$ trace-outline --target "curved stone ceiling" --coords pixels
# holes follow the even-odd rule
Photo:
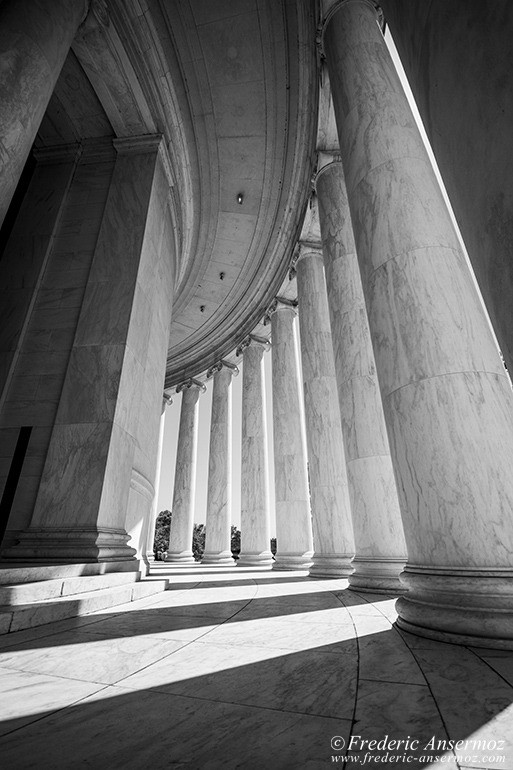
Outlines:
[[[227,353],[254,327],[284,279],[310,189],[317,113],[316,100],[315,21],[310,3],[258,2],[254,0],[240,0],[236,3],[193,0],[186,2],[161,4],[184,80],[196,146],[199,191],[197,250],[177,290],[171,328],[167,384],[198,373]]]
[[[316,2],[309,0],[157,0],[92,0],[90,15],[80,29],[40,135],[39,141],[78,140],[102,136],[126,137],[161,132],[168,148],[171,179],[170,209],[176,224],[176,282],[167,366],[166,388],[203,371],[230,352],[254,329],[283,283],[300,230],[311,186],[317,122],[318,76],[315,42]],[[86,103],[95,121],[86,121],[83,113]],[[72,81],[80,85],[73,94]]]

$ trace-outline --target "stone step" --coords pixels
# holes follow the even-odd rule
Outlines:
[[[46,599],[24,604],[0,606],[0,634],[10,633],[77,616],[89,614],[96,611],[135,601],[166,590],[169,584],[169,580],[161,579],[142,579],[142,580],[90,591],[62,596],[56,599]]]
[[[7,562],[3,561],[0,565],[0,585],[7,585],[38,582],[61,578],[81,577],[123,572],[124,573],[138,572],[140,568],[140,562],[136,560],[127,560],[125,561],[114,561],[94,563],[66,563],[54,565],[36,565],[32,563]]]
[[[96,575],[76,577],[64,577],[31,583],[19,583],[11,585],[0,585],[0,605],[17,605],[31,603],[98,590],[105,588],[138,582],[141,576],[140,572],[116,572],[100,575]]]

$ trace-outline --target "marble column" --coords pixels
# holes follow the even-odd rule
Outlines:
[[[317,174],[316,183],[321,233],[323,246],[334,352],[356,549],[356,556],[353,562],[354,573],[349,580],[351,588],[376,592],[404,592],[399,577],[407,558],[402,522],[371,341],[341,161],[320,156],[320,162],[328,161]]]
[[[193,556],[192,545],[194,523],[198,428],[199,402],[200,394],[206,390],[203,384],[194,380],[190,380],[177,388],[177,392],[182,392],[182,399],[179,428],[171,524],[170,529],[170,542],[166,560],[176,566],[190,566],[196,563]]]
[[[337,389],[322,250],[301,244],[296,266],[305,415],[313,533],[314,555],[310,574],[318,576],[349,576],[353,570],[351,563],[354,553],[354,541]]]
[[[294,324],[297,311],[289,300],[275,300],[268,313],[271,317],[272,347],[272,377],[276,520],[277,551],[274,569],[307,569],[312,566],[313,544],[308,482],[307,460],[300,402],[299,365]]]
[[[264,338],[251,336],[237,349],[237,355],[243,355],[241,481],[241,552],[237,565],[269,569],[273,562],[270,546],[270,522],[267,436],[263,363],[264,352],[270,348],[270,342]]]
[[[42,3],[35,0],[8,0],[0,4],[0,65],[2,98],[0,102],[0,155],[2,166],[0,178],[0,225],[2,223],[63,65],[78,27],[86,15],[89,4],[87,0],[54,0]]]
[[[98,230],[94,229],[94,251],[88,264],[86,285],[80,285],[79,302],[70,332],[65,335],[59,357],[65,360],[63,377],[58,382],[57,407],[47,447],[30,524],[5,556],[10,559],[45,563],[131,561],[136,569],[135,552],[141,553],[142,543],[129,544],[130,533],[141,533],[151,509],[158,442],[158,434],[173,295],[175,259],[173,218],[169,208],[169,160],[160,134],[113,140],[116,158],[110,170],[106,198]],[[67,309],[59,308],[42,318],[67,318]],[[82,235],[86,223],[79,219],[75,231]],[[83,203],[78,216],[90,209]]]
[[[367,0],[347,0],[335,6],[324,28],[324,41],[356,247],[408,551],[409,562],[402,576],[410,592],[398,600],[399,626],[423,636],[482,646],[513,647],[513,530],[510,519],[513,508],[513,394],[424,147],[376,19],[375,5]]]
[[[222,362],[220,362],[207,372],[207,378],[213,377],[213,387],[211,421],[207,499],[205,548],[202,563],[211,566],[236,566],[231,551],[231,511],[232,471],[231,464],[232,378],[234,371],[238,374],[238,369]]]
[[[149,521],[146,544],[146,552],[145,561],[147,565],[155,561],[154,549],[153,546],[155,538],[155,534],[156,522],[158,514],[158,501],[162,464],[163,444],[165,424],[165,419],[167,406],[172,405],[172,399],[165,392],[162,401],[162,408],[159,429],[159,435],[156,470],[154,486],[154,496],[151,514]]]

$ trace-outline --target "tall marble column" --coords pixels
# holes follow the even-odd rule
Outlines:
[[[353,228],[408,551],[409,562],[402,576],[410,592],[398,600],[399,626],[424,636],[477,645],[513,647],[513,530],[510,519],[513,508],[513,394],[424,147],[376,19],[375,5],[367,0],[348,0],[336,4],[324,27],[324,40]]]
[[[161,474],[162,464],[163,444],[165,424],[166,408],[173,403],[171,397],[164,393],[162,401],[162,408],[159,429],[159,436],[157,456],[157,461],[154,486],[154,496],[151,513],[148,525],[146,544],[146,553],[144,561],[149,566],[151,562],[155,562],[154,547],[156,522],[158,514],[158,500]]]
[[[265,393],[263,367],[263,356],[270,346],[268,339],[251,336],[237,349],[237,355],[243,355],[242,406],[241,492],[241,551],[238,566],[270,568],[273,562],[270,546],[270,525],[267,435],[265,409]]]
[[[2,169],[0,176],[0,226],[3,220],[63,65],[78,27],[86,15],[89,4],[88,0],[54,0],[50,3],[33,0],[8,0],[0,4],[0,88],[2,95],[0,102],[0,154]]]
[[[341,162],[321,155],[320,162],[328,161],[317,174],[316,184],[321,232],[325,262],[332,335],[345,449],[357,557],[353,561],[354,573],[349,580],[350,586],[358,590],[404,592],[399,577],[407,558],[402,522],[371,341]]]
[[[207,501],[205,551],[201,562],[210,566],[236,566],[231,551],[231,510],[232,474],[231,463],[232,379],[233,373],[238,373],[238,369],[227,363],[221,361],[207,372],[207,378],[213,377],[213,387],[211,421]]]
[[[170,541],[166,561],[176,566],[189,566],[195,563],[192,550],[195,504],[195,495],[198,431],[199,402],[200,394],[206,390],[205,386],[200,382],[192,379],[177,387],[177,393],[182,391],[182,399],[179,428],[170,534]]]
[[[277,553],[274,567],[278,569],[307,569],[312,566],[313,544],[308,485],[307,457],[301,421],[299,365],[294,326],[296,311],[294,304],[288,300],[276,299],[268,312],[271,317],[272,347],[272,377],[276,520]]]
[[[349,576],[353,570],[351,563],[354,553],[354,541],[338,398],[322,250],[301,244],[296,266],[305,414],[314,550],[313,563],[309,574],[319,576]]]
[[[9,559],[43,562],[77,562],[134,561],[135,552],[141,552],[141,543],[129,544],[129,533],[140,532],[151,509],[158,442],[158,434],[173,295],[175,261],[174,224],[169,205],[170,179],[166,148],[159,134],[113,140],[116,154],[113,170],[109,161],[109,182],[99,230],[94,230],[94,251],[88,264],[86,286],[80,286],[79,305],[71,328],[63,339],[59,357],[65,360],[63,378],[58,380],[58,401],[30,523],[6,554]],[[54,318],[65,321],[67,310],[58,307],[39,318],[39,324]],[[82,235],[82,210],[89,214],[89,207],[82,203],[74,231]]]

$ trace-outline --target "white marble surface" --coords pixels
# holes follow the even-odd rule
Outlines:
[[[148,524],[146,534],[146,540],[143,546],[145,549],[145,562],[154,561],[155,557],[153,546],[154,545],[156,521],[158,514],[158,501],[162,462],[165,421],[166,408],[171,402],[165,398],[162,401],[162,409],[160,419],[156,467],[155,471],[154,494],[152,506],[150,514],[148,518]]]
[[[132,604],[128,612],[124,607],[14,635],[0,653],[0,681],[6,694],[0,706],[0,749],[3,762],[9,767],[66,769],[72,756],[74,766],[139,768],[165,762],[207,768],[319,767],[336,762],[331,757],[345,756],[349,740],[408,739],[421,741],[474,739],[504,741],[504,750],[491,752],[505,760],[492,765],[513,769],[511,712],[513,689],[493,668],[510,666],[513,653],[463,648],[419,638],[393,629],[393,599],[348,592],[346,579],[312,579],[298,572],[211,573],[199,566],[192,583],[190,575],[168,573],[176,582],[170,592]],[[231,615],[214,619],[201,613],[183,615],[188,609],[231,604]],[[408,766],[421,767],[419,755],[440,753],[407,750]],[[483,750],[475,752],[474,767],[488,768]],[[344,747],[331,748],[334,736],[343,737]],[[351,751],[362,761],[366,749]]]
[[[333,162],[323,168],[316,178],[321,234],[325,259],[328,295],[338,388],[356,549],[356,557],[353,563],[355,571],[350,581],[352,585],[370,590],[402,590],[399,575],[406,560],[406,548],[376,369],[355,246],[342,166],[341,162]]]
[[[201,562],[207,564],[234,564],[231,552],[231,489],[232,485],[231,450],[231,411],[232,393],[231,389],[232,371],[224,365],[221,370],[214,373],[211,418],[207,495],[205,551]]]
[[[135,550],[127,545],[127,523],[133,534],[143,535],[143,524],[149,515],[156,459],[163,375],[165,367],[173,280],[173,251],[161,246],[167,213],[161,204],[165,183],[158,153],[160,137],[148,136],[135,147],[119,147],[83,296],[74,331],[68,343],[69,358],[30,528],[22,535],[12,557],[73,561],[133,558]],[[77,237],[82,225],[81,219],[71,242],[78,251]],[[133,494],[136,488],[145,488],[144,495]]]
[[[266,420],[265,415],[265,399],[263,367],[263,358],[266,346],[253,341],[243,350],[242,417],[241,475],[241,550],[238,566],[260,565],[269,567],[272,563],[272,555],[270,551],[270,523]]]
[[[337,390],[327,295],[322,252],[303,246],[297,265],[297,280],[304,400],[313,533],[314,553],[311,575],[349,575],[353,570],[351,563],[354,553],[354,542],[344,449]]]
[[[413,140],[412,121],[405,97],[370,4],[353,2],[342,4],[327,26],[325,43],[345,173],[349,180],[348,195],[366,306],[409,555],[408,599],[401,599],[398,606],[408,617],[408,626],[428,635],[439,632],[440,638],[465,641],[481,635],[489,643],[513,645],[512,611],[504,612],[506,597],[511,597],[511,538],[510,515],[513,492],[508,469],[513,452],[513,394],[428,158],[418,139]],[[489,601],[475,600],[475,586],[481,576],[489,587]],[[359,113],[363,122],[350,118],[353,111]]]
[[[192,564],[194,560],[192,553],[192,542],[194,519],[195,485],[197,456],[199,401],[201,389],[193,384],[182,390],[182,398],[177,450],[171,526],[170,527],[170,542],[166,560],[175,563]]]
[[[294,323],[296,312],[293,308],[279,303],[271,318],[272,342],[272,378],[274,457],[275,477],[277,550],[275,568],[303,569],[312,562],[313,546],[309,495],[307,482],[306,449],[301,423],[302,417],[300,405],[301,396],[298,379],[298,356],[296,346]]]
[[[2,48],[0,64],[4,82],[0,120],[2,138],[0,148],[3,168],[0,185],[0,224],[4,218],[52,93],[78,27],[87,12],[87,6],[84,0],[58,0],[50,9],[35,5],[29,0],[23,0],[2,9]]]

